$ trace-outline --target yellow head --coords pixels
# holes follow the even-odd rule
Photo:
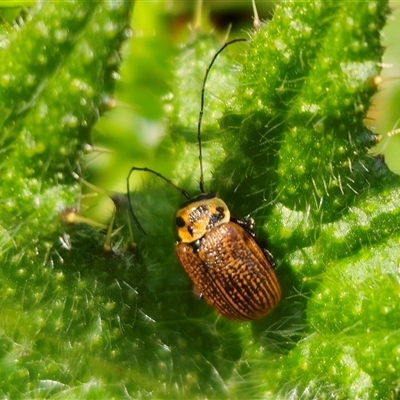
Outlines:
[[[210,230],[214,227],[230,221],[230,212],[226,204],[213,193],[202,194],[181,205],[181,206],[176,215],[176,227],[179,242],[188,243],[194,242],[202,237]]]

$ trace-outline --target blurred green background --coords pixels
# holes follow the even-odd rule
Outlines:
[[[163,160],[156,157],[155,149],[166,132],[164,99],[168,98],[171,91],[172,79],[172,71],[179,46],[187,42],[195,23],[196,1],[139,1],[135,3],[132,19],[132,37],[125,45],[123,51],[123,63],[115,95],[116,104],[114,109],[108,112],[100,119],[92,135],[94,150],[87,157],[87,180],[104,189],[121,192],[126,192],[126,177],[132,165],[150,167],[161,172],[165,171]],[[400,115],[398,111],[400,99],[400,4],[393,1],[391,5],[393,12],[382,34],[382,41],[386,49],[383,60],[381,89],[375,99],[365,123],[376,133],[384,136],[376,152],[384,152],[387,163],[393,171],[400,173],[400,134],[385,138],[386,133],[400,127]],[[201,16],[201,29],[206,32],[213,31],[220,37],[222,43],[228,34],[230,38],[239,36],[246,37],[253,24],[253,13],[251,0],[241,1],[204,1]],[[109,197],[98,195],[88,188],[84,212],[94,219],[105,222],[110,218],[113,206]],[[273,13],[274,2],[258,1],[257,5],[260,18],[267,21]],[[141,176],[134,184],[138,185],[145,176]],[[205,103],[205,113],[211,112]],[[199,80],[199,104],[201,84]]]

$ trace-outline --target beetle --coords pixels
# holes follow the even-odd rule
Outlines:
[[[177,236],[176,253],[179,261],[194,284],[194,290],[222,315],[228,319],[246,321],[261,319],[272,311],[280,301],[281,291],[274,269],[275,265],[272,255],[258,244],[253,230],[255,222],[249,218],[236,218],[232,216],[226,203],[214,193],[205,192],[202,158],[201,127],[204,103],[204,95],[207,78],[213,64],[218,56],[227,46],[239,41],[246,41],[246,39],[235,39],[223,45],[214,56],[205,73],[201,93],[201,104],[197,129],[200,167],[200,194],[193,198],[184,190],[158,172],[147,168],[132,167],[127,178],[127,190],[131,214],[141,231],[145,233],[133,211],[130,199],[129,178],[134,171],[143,171],[151,173],[162,179],[186,196],[187,201],[181,205],[176,214],[176,230]]]

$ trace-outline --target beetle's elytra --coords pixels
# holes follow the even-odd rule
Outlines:
[[[225,202],[212,193],[205,193],[203,176],[201,142],[201,122],[203,111],[205,83],[209,72],[216,58],[224,48],[233,43],[244,39],[236,39],[227,43],[216,53],[205,74],[201,95],[201,110],[199,115],[198,134],[200,169],[200,186],[201,194],[191,200],[187,192],[176,185],[159,173],[147,168],[132,167],[127,180],[128,198],[130,193],[129,186],[129,178],[133,171],[138,170],[150,172],[163,179],[182,193],[188,200],[179,209],[176,214],[177,245],[176,250],[179,261],[192,281],[197,292],[213,307],[226,318],[243,321],[260,319],[270,313],[280,301],[281,293],[280,287],[273,268],[274,264],[272,257],[268,251],[262,249],[256,241],[252,223],[248,220],[244,219],[233,218]],[[139,227],[144,232],[139,223],[131,207],[131,212]]]

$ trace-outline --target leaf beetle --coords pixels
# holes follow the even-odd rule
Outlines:
[[[232,216],[225,202],[213,193],[207,193],[204,188],[201,136],[201,125],[203,112],[205,85],[212,66],[218,56],[227,46],[239,41],[246,41],[246,39],[235,39],[223,45],[214,56],[205,73],[201,93],[201,104],[198,123],[198,138],[200,169],[200,194],[193,198],[184,190],[156,171],[146,168],[132,167],[127,178],[127,189],[130,211],[138,227],[145,233],[133,211],[130,199],[129,178],[134,171],[145,171],[158,176],[183,194],[188,200],[180,206],[176,214],[176,226],[177,238],[176,251],[178,259],[194,285],[194,291],[222,315],[228,319],[246,321],[261,319],[272,311],[280,301],[281,291],[274,269],[275,264],[271,254],[266,250],[261,248],[256,239],[253,231],[254,221],[249,218],[236,218]]]

